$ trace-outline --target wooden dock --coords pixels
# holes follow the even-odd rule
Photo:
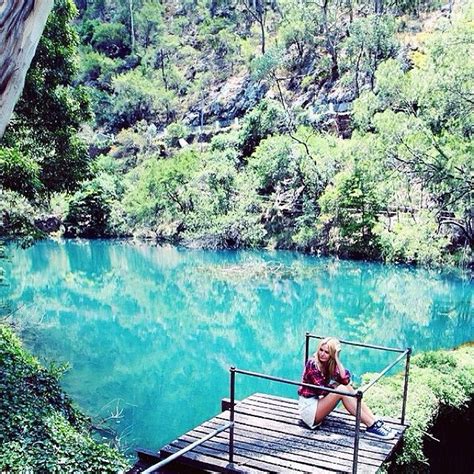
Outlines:
[[[166,468],[166,472],[215,472],[238,473],[271,472],[307,472],[316,473],[339,472],[352,472],[355,418],[342,411],[333,411],[318,429],[310,430],[298,419],[298,400],[257,393],[235,404],[234,463],[229,465],[229,432],[225,431],[174,461]],[[390,459],[400,441],[407,426],[393,420],[386,422],[397,434],[396,438],[388,441],[376,440],[365,435],[365,429],[361,430],[357,470],[361,473],[375,473],[383,463]],[[139,451],[139,463],[135,466],[145,468],[169,456],[208,434],[229,420],[229,411],[223,412],[183,435],[164,447],[157,453]]]

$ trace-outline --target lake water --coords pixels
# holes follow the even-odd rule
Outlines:
[[[155,449],[219,412],[221,399],[229,396],[229,365],[297,380],[301,375],[305,332],[401,348],[411,346],[416,351],[453,347],[474,339],[472,302],[474,286],[470,278],[414,268],[336,260],[280,251],[202,251],[112,241],[44,241],[26,250],[11,248],[10,261],[4,263],[6,283],[0,290],[3,301],[9,300],[16,310],[13,317],[24,327],[23,336],[29,349],[43,362],[69,362],[70,368],[63,380],[64,387],[83,410],[96,419],[107,418],[122,435],[124,443],[131,448],[138,446]],[[347,346],[342,351],[342,359],[357,377],[363,372],[381,370],[394,357],[393,353],[357,349]],[[237,399],[259,390],[294,397],[295,388],[237,375]]]

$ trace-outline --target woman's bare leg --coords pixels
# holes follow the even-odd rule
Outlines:
[[[362,400],[361,407],[361,419],[364,420],[364,419],[370,422],[370,424],[364,423],[368,426],[371,426],[375,420],[375,416],[369,407]],[[354,388],[350,385],[338,385],[336,388],[337,390],[346,391],[346,390],[351,393],[355,393]],[[356,412],[357,403],[355,398],[351,397],[346,397],[351,401],[355,401],[355,405],[354,413],[348,411],[355,416]]]
[[[341,401],[348,412],[354,416],[356,416],[357,404],[356,398],[333,393],[329,393],[324,398],[319,399],[315,418],[315,423],[320,423],[328,414],[334,410],[339,401]],[[361,421],[367,426],[371,426],[375,421],[375,417],[367,405],[363,401],[361,404]],[[340,385],[335,388],[348,393],[353,393],[354,389],[350,386]]]

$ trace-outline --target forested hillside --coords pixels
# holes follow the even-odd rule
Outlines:
[[[137,236],[206,248],[272,247],[396,262],[471,265],[474,239],[473,180],[473,106],[474,102],[473,5],[470,1],[404,0],[161,0],[60,0],[56,0],[23,93],[0,147],[1,231],[5,235],[29,235],[43,231],[83,237]]]

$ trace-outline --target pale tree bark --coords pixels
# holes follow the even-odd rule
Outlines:
[[[0,0],[0,139],[3,134],[12,114],[14,107],[23,89],[26,74],[29,68],[50,12],[53,6],[53,0]]]

